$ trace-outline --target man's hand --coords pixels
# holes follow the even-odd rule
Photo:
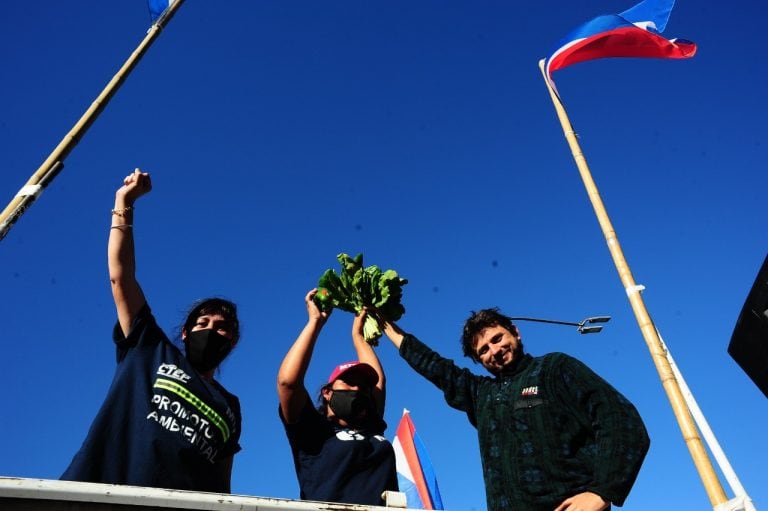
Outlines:
[[[562,502],[554,511],[602,511],[608,509],[610,504],[597,494],[590,492],[583,492],[567,499]]]
[[[380,317],[377,317],[379,323],[382,327],[384,333],[392,342],[397,349],[399,349],[405,334],[405,332],[401,329],[393,322],[391,322]]]

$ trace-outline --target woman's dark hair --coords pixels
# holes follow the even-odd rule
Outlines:
[[[182,332],[190,332],[195,325],[198,318],[204,315],[221,314],[230,325],[233,335],[232,342],[234,343],[238,341],[240,337],[240,327],[237,315],[237,306],[232,302],[228,300],[220,298],[207,298],[194,303],[188,313],[182,328]]]
[[[332,383],[328,383],[321,386],[317,396],[316,404],[316,408],[322,417],[327,417],[328,402],[323,395],[323,391],[332,387]]]
[[[517,334],[518,332],[510,317],[502,314],[498,308],[490,308],[477,311],[471,311],[470,317],[466,321],[463,328],[461,343],[464,356],[469,357],[476,363],[480,362],[475,350],[475,337],[488,327],[499,326],[507,329],[510,333]]]

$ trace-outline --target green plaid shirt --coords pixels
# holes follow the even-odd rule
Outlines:
[[[619,506],[623,504],[635,480],[649,446],[649,438],[638,412],[628,400],[580,361],[562,353],[554,353],[535,358],[527,354],[499,377],[478,376],[442,357],[411,335],[406,335],[400,347],[400,354],[415,370],[442,390],[449,405],[466,413],[469,421],[477,428],[489,511],[551,511],[565,499],[583,491],[590,491]]]

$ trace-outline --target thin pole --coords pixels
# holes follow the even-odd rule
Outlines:
[[[697,402],[672,356],[661,335],[657,330],[659,338],[667,358],[694,420],[703,438],[735,497],[728,502],[729,506],[725,509],[749,511],[757,511],[751,499],[744,488],[726,456]]]
[[[544,67],[544,60],[540,60],[539,65],[566,138],[606,241],[621,281],[624,287],[642,334],[650,353],[688,448],[713,508],[726,502],[727,498],[705,449],[665,353],[663,346],[652,321],[649,316],[640,292],[642,288],[636,284],[622,251],[615,231],[612,225],[575,134],[561,101],[546,78]]]
[[[35,172],[6,207],[0,214],[0,240],[4,239],[11,228],[24,212],[41,194],[44,189],[55,177],[63,167],[63,162],[66,157],[76,145],[107,104],[154,41],[164,26],[169,22],[184,0],[174,0],[164,14],[155,21],[141,42],[82,116]]]
[[[512,317],[511,320],[516,321],[523,321],[538,322],[542,323],[563,325],[570,326],[583,326],[579,323],[555,320],[542,319],[538,318],[522,317]]]

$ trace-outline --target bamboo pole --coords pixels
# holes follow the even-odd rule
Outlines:
[[[669,363],[659,336],[646,308],[640,292],[643,288],[636,284],[619,243],[616,233],[612,225],[564,107],[548,80],[544,68],[544,60],[539,60],[539,67],[548,89],[567,141],[606,241],[621,281],[624,287],[644,339],[646,343],[688,448],[713,508],[727,502],[727,498],[693,421],[680,388]]]
[[[730,488],[734,496],[723,508],[730,511],[757,511],[753,503],[731,465],[701,410],[672,356],[661,335],[657,329],[657,334],[676,379],[690,411],[693,419],[705,442]]]
[[[64,160],[96,119],[157,37],[164,26],[169,22],[184,0],[174,0],[163,14],[152,25],[144,38],[118,71],[77,122],[29,179],[0,214],[0,240],[4,239],[11,228],[24,212],[41,194],[44,189],[53,179],[63,167]]]

